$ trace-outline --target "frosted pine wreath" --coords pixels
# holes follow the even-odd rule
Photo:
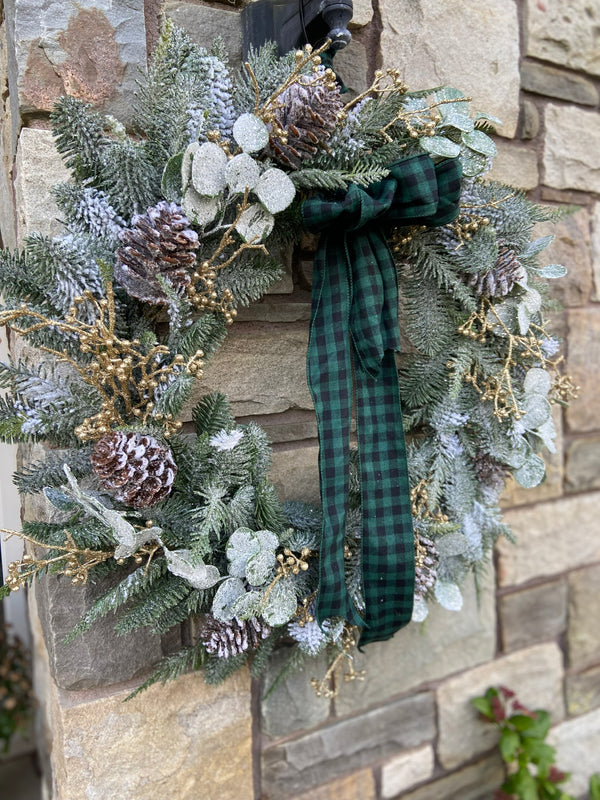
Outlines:
[[[55,449],[14,476],[21,494],[43,492],[54,509],[54,522],[26,522],[19,536],[28,544],[23,559],[10,565],[5,595],[49,571],[77,585],[117,572],[120,580],[89,609],[72,635],[88,629],[100,617],[117,612],[116,630],[123,635],[143,625],[160,634],[190,618],[198,619],[196,642],[162,662],[144,686],[202,666],[207,681],[220,681],[249,660],[253,676],[261,672],[278,640],[293,644],[290,667],[327,649],[332,666],[316,691],[329,696],[332,676],[341,668],[354,678],[351,651],[371,600],[363,576],[364,518],[377,512],[355,452],[336,466],[336,487],[326,514],[338,511],[335,557],[344,610],[326,613],[318,593],[323,517],[320,510],[300,502],[281,505],[268,479],[270,453],[266,436],[256,424],[238,426],[221,394],[201,397],[192,408],[193,430],[182,427],[197,379],[236,319],[237,307],[258,299],[281,273],[275,254],[295,240],[302,222],[322,229],[320,257],[334,255],[342,282],[347,262],[338,254],[336,214],[347,214],[346,228],[367,228],[382,271],[356,295],[360,304],[380,280],[393,291],[383,295],[387,354],[398,348],[391,299],[396,280],[382,231],[388,234],[399,277],[402,327],[411,345],[400,359],[400,387],[410,483],[405,483],[403,556],[415,570],[413,619],[424,620],[430,601],[459,611],[461,581],[470,570],[480,571],[497,537],[507,533],[497,503],[508,475],[531,487],[544,479],[540,449],[554,447],[551,402],[566,403],[573,391],[545,318],[547,279],[564,275],[563,266],[539,266],[538,257],[550,238],[530,241],[534,224],[554,216],[511,188],[481,180],[496,150],[486,131],[495,120],[480,114],[470,119],[467,99],[454,88],[410,93],[395,70],[377,73],[370,89],[348,102],[317,52],[308,49],[279,59],[270,45],[253,54],[239,76],[231,76],[221,44],[208,52],[168,25],[138,94],[132,131],[69,97],[59,101],[51,118],[57,143],[73,180],[54,189],[66,229],[58,238],[29,235],[21,252],[0,254],[0,285],[4,299],[0,321],[43,354],[42,364],[20,360],[1,365],[2,385],[10,391],[0,406],[0,433],[4,441],[46,441]],[[421,170],[426,191],[397,204],[410,181],[402,181],[412,167]],[[393,402],[387,411],[399,428],[401,407]],[[386,355],[387,381],[395,380],[396,363]],[[334,274],[316,265],[317,284]],[[369,375],[371,351],[358,346]],[[413,584],[402,613],[411,616]],[[377,231],[365,224],[367,212],[376,216]]]

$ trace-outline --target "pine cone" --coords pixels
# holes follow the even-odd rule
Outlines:
[[[507,476],[507,470],[486,453],[481,452],[476,455],[474,461],[474,465],[476,476],[480,483],[496,491],[501,492],[504,488]]]
[[[98,441],[90,457],[93,469],[103,488],[114,493],[115,499],[134,508],[147,508],[163,500],[170,492],[177,472],[177,468],[170,450],[162,445],[153,437],[136,433],[115,432],[108,434]]]
[[[124,245],[116,252],[115,277],[131,296],[156,305],[165,305],[169,300],[157,278],[161,276],[168,280],[175,289],[188,286],[196,260],[195,251],[199,245],[197,233],[189,227],[189,221],[178,204],[161,201],[154,207],[148,208],[146,214],[135,215],[131,221],[132,228],[123,229],[118,236]]]
[[[221,622],[212,616],[208,615],[200,632],[200,637],[208,653],[223,658],[228,658],[242,653],[248,650],[255,650],[262,640],[266,639],[271,634],[271,627],[260,617],[255,617],[244,621],[235,617],[229,622]]]
[[[437,567],[439,560],[439,554],[433,541],[427,537],[420,535],[415,535],[415,597],[419,598],[423,598],[430,589],[434,586],[437,576]]]
[[[324,148],[338,122],[338,113],[343,107],[339,87],[329,89],[321,83],[314,85],[311,78],[301,77],[279,95],[275,113],[278,123],[287,135],[287,143],[271,135],[270,147],[272,152],[277,159],[288,166],[297,169],[301,167],[302,163],[314,157],[320,148]]]
[[[468,284],[475,288],[476,294],[491,297],[504,297],[511,291],[516,282],[526,277],[526,272],[513,250],[505,246],[500,246],[497,259],[493,268],[484,273],[478,273],[470,276]]]

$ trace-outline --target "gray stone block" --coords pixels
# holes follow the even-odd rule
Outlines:
[[[432,693],[425,692],[399,700],[356,717],[340,721],[302,737],[271,748],[265,751],[263,761],[263,787],[270,800],[293,796],[306,789],[329,781],[347,772],[349,762],[355,770],[432,739],[435,735],[435,717]]]
[[[524,100],[521,109],[520,130],[521,139],[533,139],[538,135],[540,127],[539,113],[534,103],[529,100]]]
[[[527,62],[522,65],[521,72],[521,85],[523,89],[531,92],[569,101],[570,102],[593,106],[597,105],[599,98],[598,91],[592,82],[584,77],[541,64]]]
[[[572,572],[569,576],[569,602],[568,643],[569,662],[570,666],[586,666],[598,663],[600,659],[600,626],[597,622],[600,618],[600,593],[597,589],[600,585],[600,565],[594,565]]]
[[[405,800],[489,800],[495,790],[502,784],[505,775],[500,755],[495,755],[445,776],[412,792],[404,793],[398,796]]]
[[[557,580],[545,584],[506,595],[499,598],[499,610],[502,642],[504,651],[512,651],[538,642],[553,639],[565,631],[567,619],[567,586],[565,580]]]
[[[241,65],[242,38],[241,33],[241,15],[236,11],[221,7],[199,5],[195,3],[177,2],[170,0],[165,5],[166,16],[188,33],[192,40],[204,47],[210,49],[215,38],[219,36],[223,38],[229,55],[231,67],[235,69]]]
[[[565,487],[567,492],[579,492],[594,489],[600,489],[600,436],[594,435],[581,439],[577,439],[570,443],[567,449],[566,474],[566,483]]]
[[[596,707],[600,707],[600,665],[591,668],[582,672],[567,674],[565,681],[567,701],[567,710],[570,715],[578,715],[589,711]]]

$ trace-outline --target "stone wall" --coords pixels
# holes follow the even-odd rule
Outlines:
[[[514,688],[525,703],[551,709],[560,766],[573,772],[570,791],[583,795],[589,774],[600,767],[600,425],[596,402],[600,389],[600,84],[600,0],[372,0],[355,0],[354,40],[336,63],[347,84],[359,90],[378,66],[399,65],[413,89],[446,83],[465,89],[477,106],[503,119],[493,177],[517,185],[547,204],[576,203],[580,210],[559,224],[549,259],[569,265],[570,274],[555,291],[565,310],[556,315],[556,328],[566,339],[567,366],[581,388],[581,399],[555,418],[561,437],[545,483],[531,492],[510,485],[505,496],[506,518],[517,535],[517,545],[502,543],[479,590],[470,582],[460,616],[437,608],[423,629],[412,625],[389,642],[370,646],[356,665],[367,670],[367,680],[344,685],[334,702],[315,698],[308,681],[324,667],[314,663],[262,700],[263,683],[253,685],[244,673],[220,688],[205,687],[200,676],[186,676],[165,689],[155,688],[125,706],[120,702],[151,662],[175,643],[147,636],[115,642],[107,627],[98,629],[69,651],[61,636],[88,598],[49,582],[31,602],[40,716],[40,740],[45,742],[45,794],[51,800],[158,800],[168,794],[178,800],[281,800],[484,799],[502,782],[502,768],[494,749],[494,732],[477,720],[467,700],[497,681]],[[203,45],[223,34],[235,61],[240,51],[239,7],[229,3],[174,0],[81,0],[57,4],[47,0],[6,0],[0,30],[1,129],[0,228],[3,245],[12,246],[31,230],[55,231],[57,212],[46,191],[63,174],[48,131],[48,107],[65,89],[126,120],[136,73],[156,40],[160,14],[166,13]],[[240,420],[257,419],[274,441],[273,479],[284,498],[318,498],[316,429],[304,373],[309,301],[299,252],[286,277],[266,299],[242,313],[202,388],[228,391]],[[268,685],[286,655],[280,652],[263,684]]]

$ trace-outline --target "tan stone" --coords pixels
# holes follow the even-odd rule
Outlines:
[[[521,146],[511,146],[508,142],[497,141],[498,152],[492,168],[486,177],[524,190],[534,189],[539,184],[539,175],[537,153],[532,149]]]
[[[14,196],[12,183],[13,171],[13,159],[14,155],[12,123],[8,83],[8,47],[6,25],[6,20],[0,26],[0,111],[1,115],[0,130],[0,146],[2,157],[0,164],[0,234],[2,246],[14,249],[16,244]]]
[[[551,643],[528,648],[465,672],[442,683],[437,692],[439,719],[438,757],[444,767],[451,769],[490,749],[498,741],[498,733],[495,727],[480,719],[469,701],[473,698],[482,695],[489,686],[504,685],[517,691],[521,702],[532,708],[544,708],[550,711],[554,720],[558,721],[564,717],[564,707],[562,691],[562,654],[557,644]]]
[[[600,709],[564,722],[551,730],[548,740],[557,750],[556,762],[560,769],[571,774],[568,782],[561,786],[562,790],[576,797],[588,797],[589,781],[591,776],[599,771],[600,735]]]
[[[493,793],[501,784],[504,778],[504,770],[499,754],[495,754],[483,760],[440,778],[434,782],[428,783],[412,792],[402,794],[397,800],[489,800]]]
[[[600,618],[600,593],[597,589],[600,585],[600,564],[572,572],[569,576],[569,614],[567,634],[569,661],[571,666],[579,667],[600,662],[600,626],[597,622]]]
[[[590,215],[587,209],[583,208],[573,214],[568,216],[556,223],[543,223],[535,227],[534,236],[554,235],[554,241],[540,255],[540,265],[556,263],[564,265],[569,272],[564,278],[549,281],[551,294],[564,306],[568,307],[586,305],[592,289],[592,267],[590,249]]]
[[[168,0],[164,6],[165,14],[178,26],[184,29],[192,40],[209,50],[215,38],[220,35],[224,40],[230,59],[231,66],[236,67],[240,65],[242,48],[241,19],[240,15],[236,10],[221,4],[210,7],[195,3],[181,2],[177,0]]]
[[[536,643],[553,639],[565,632],[567,620],[567,582],[563,579],[559,579],[501,596],[498,601],[498,608],[502,639],[502,648],[506,653]]]
[[[592,301],[600,302],[600,203],[595,203],[592,218],[592,235],[591,242],[592,264],[594,289],[592,297]]]
[[[275,445],[272,454],[273,462],[270,477],[274,484],[280,499],[284,502],[291,500],[302,500],[306,502],[318,504],[320,500],[318,463],[319,447],[313,440],[300,445]]]
[[[367,73],[368,67],[367,52],[364,44],[354,38],[347,47],[342,50],[336,55],[334,65],[336,71],[349,89],[357,93],[365,91],[367,87]]]
[[[270,325],[247,325],[241,323],[232,327],[229,336],[215,357],[207,366],[203,379],[197,383],[193,396],[182,413],[182,419],[191,419],[191,410],[201,395],[220,390],[228,396],[234,415],[239,416],[278,413],[291,409],[305,409],[312,410],[313,406],[306,380],[306,352],[308,340],[308,324]]]
[[[505,520],[511,527],[517,539],[516,545],[502,539],[498,544],[499,560],[499,581],[501,586],[517,585],[541,576],[549,576],[593,562],[600,559],[600,518],[598,511],[600,500],[600,491],[509,511],[504,516]],[[574,532],[577,532],[577,539],[574,543]]]
[[[490,112],[502,120],[501,136],[513,137],[516,131],[519,108],[519,28],[516,3],[512,0],[471,0],[462,3],[457,0],[441,3],[436,0],[384,0],[381,6],[383,28],[381,41],[385,67],[399,67],[405,79],[413,90],[438,86],[443,84],[457,87],[473,98],[473,109]]]
[[[68,179],[69,175],[55,147],[51,131],[25,128],[20,133],[16,162],[17,236],[21,245],[26,235],[35,232],[51,236],[59,234],[63,230],[58,220],[60,212],[49,191],[58,183]]]
[[[294,796],[294,800],[375,800],[377,794],[372,770],[365,769],[299,795]]]
[[[251,743],[250,680],[244,671],[219,686],[207,686],[199,673],[186,675],[163,687],[158,684],[127,703],[123,702],[132,686],[110,692],[82,693],[53,691],[52,712],[54,783],[54,800],[125,800],[162,800],[166,797],[188,800],[249,800],[254,797],[251,768]]]
[[[381,792],[383,799],[392,798],[420,783],[424,782],[430,779],[433,773],[435,760],[433,748],[429,745],[424,746],[401,754],[382,766],[381,781]]]
[[[598,91],[592,82],[584,77],[538,63],[526,62],[521,67],[521,84],[523,89],[535,93],[565,100],[572,103],[594,106],[598,104],[599,95]]]
[[[571,402],[566,412],[566,421],[571,432],[580,432],[596,430],[600,427],[598,399],[600,395],[600,307],[572,310],[568,312],[569,347],[567,360],[568,370],[574,381],[580,388],[578,399]]]
[[[545,176],[544,183],[558,189],[576,189],[596,192],[600,191],[600,128],[597,111],[585,110],[571,106],[559,106],[548,104],[545,110],[545,130],[543,163]]]
[[[350,28],[366,26],[370,22],[373,16],[373,11],[372,0],[354,0],[353,5],[353,16],[350,24]]]
[[[589,711],[600,706],[600,666],[596,666],[582,672],[578,672],[567,674],[565,684],[566,684],[567,708],[570,715],[578,715]]]
[[[400,631],[389,641],[371,644],[361,653],[355,655],[356,669],[366,669],[367,677],[364,682],[357,681],[340,685],[340,693],[335,702],[338,713],[353,713],[429,681],[433,681],[490,660],[494,657],[496,645],[494,589],[494,572],[491,564],[481,582],[479,597],[472,576],[467,579],[463,587],[464,605],[462,611],[458,613],[446,610],[434,603],[430,604],[430,614],[423,625],[414,623]]]
[[[586,0],[570,0],[566,3],[559,0],[551,0],[541,3],[536,0],[527,0],[526,13],[526,34],[527,38],[526,53],[531,56],[595,75],[600,75],[600,54],[597,31],[600,24],[600,7],[597,2]]]
[[[566,472],[566,491],[578,492],[593,489],[600,489],[600,435],[596,435],[572,441],[567,449]]]

